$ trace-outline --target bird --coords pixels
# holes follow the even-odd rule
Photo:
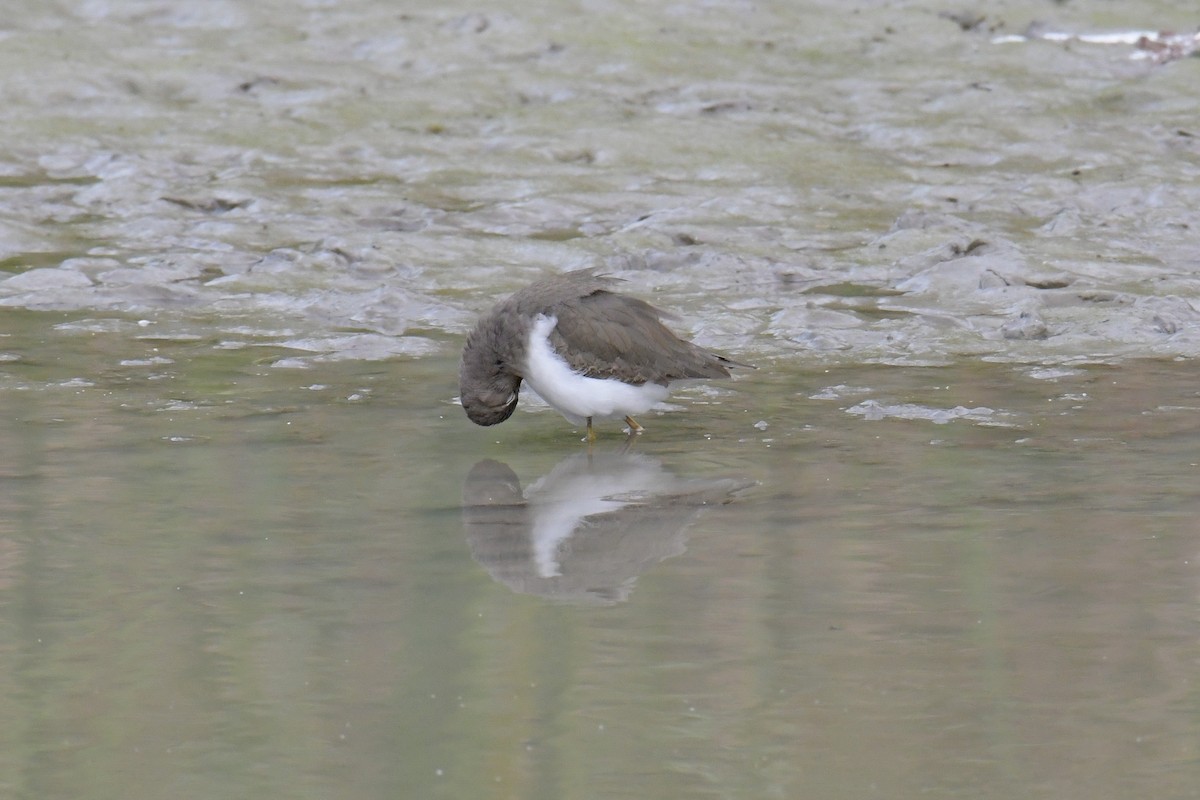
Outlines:
[[[624,417],[630,437],[645,430],[634,418],[668,397],[670,383],[677,380],[730,378],[730,367],[750,367],[677,337],[661,320],[672,316],[640,299],[613,290],[621,280],[591,267],[561,273],[536,281],[495,305],[469,332],[459,365],[460,401],[469,419],[480,426],[497,425],[513,415],[522,381],[573,424],[587,423],[587,442],[595,442],[594,418]]]

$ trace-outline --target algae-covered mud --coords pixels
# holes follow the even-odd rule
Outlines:
[[[293,348],[298,359],[418,357],[447,348],[491,298],[545,271],[600,263],[686,313],[687,328],[723,348],[806,361],[946,362],[964,356],[1028,362],[1197,354],[1195,216],[1200,158],[1194,111],[1195,59],[1155,60],[1134,40],[1085,36],[1142,29],[1190,31],[1196,22],[1186,4],[1131,3],[1097,9],[1050,3],[1015,3],[974,15],[918,4],[555,4],[534,14],[517,7],[396,6],[390,3],[214,3],[94,2],[65,7],[29,2],[11,8],[2,33],[4,142],[0,142],[0,303],[12,307],[121,314]]]

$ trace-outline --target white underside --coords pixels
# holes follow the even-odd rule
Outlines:
[[[599,379],[586,377],[574,371],[549,345],[548,336],[557,323],[557,317],[538,314],[529,336],[524,374],[524,380],[539,396],[574,424],[583,424],[588,417],[600,418],[632,416],[644,413],[666,398],[670,392],[666,386],[650,383],[639,386],[624,383],[616,379]]]

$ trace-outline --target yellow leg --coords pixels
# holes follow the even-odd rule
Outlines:
[[[587,417],[587,429],[586,438],[589,444],[596,442],[596,435],[593,428],[592,421],[592,417]]]
[[[639,424],[630,416],[626,416],[625,421],[628,426],[630,435],[640,434],[644,431],[644,427]]]

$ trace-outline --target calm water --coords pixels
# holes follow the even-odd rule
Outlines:
[[[928,3],[549,3],[536,17],[521,5],[117,1],[58,6],[17,0],[0,32],[0,720],[0,798],[443,797],[447,798],[904,797],[1188,798],[1200,796],[1200,433],[1200,266],[1195,245],[1200,177],[1196,58],[1152,60],[1131,43],[997,41],[1041,22],[1043,31],[1195,30],[1192,3],[1009,3],[979,19]],[[679,313],[678,330],[760,368],[731,382],[683,388],[632,443],[609,423],[591,451],[563,419],[529,401],[496,429],[471,426],[454,400],[463,332],[498,297],[546,271],[599,263],[628,280],[629,290]]]
[[[645,420],[649,431],[624,452],[620,435],[605,436],[590,457],[566,423],[550,412],[521,414],[501,429],[469,429],[453,404],[450,359],[273,371],[256,352],[155,344],[184,367],[116,367],[92,338],[14,344],[3,396],[3,529],[0,537],[5,789],[11,796],[355,796],[796,796],[813,794],[1131,796],[1151,786],[1162,796],[1190,796],[1196,789],[1197,517],[1197,391],[1187,364],[1144,361],[1050,378],[1020,377],[1001,367],[785,369],[776,364],[708,405]],[[870,419],[850,411],[869,401],[915,418]],[[572,530],[570,498],[599,516]],[[976,414],[941,423],[919,417],[962,407]],[[77,377],[86,362],[104,364],[86,383]],[[481,493],[479,461],[493,470]],[[596,510],[597,494],[620,500]]]

